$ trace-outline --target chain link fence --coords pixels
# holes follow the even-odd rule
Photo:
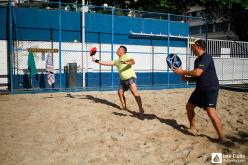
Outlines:
[[[137,76],[137,83],[139,88],[148,89],[160,89],[180,87],[189,87],[188,83],[183,81],[167,67],[166,56],[171,53],[176,54],[182,59],[182,69],[189,69],[191,65],[191,53],[188,44],[191,35],[190,28],[192,20],[197,20],[205,22],[203,18],[181,16],[164,13],[157,13],[98,6],[84,6],[72,4],[53,3],[44,9],[40,9],[19,7],[11,7],[12,18],[13,22],[12,29],[13,52],[8,52],[14,57],[10,59],[12,64],[10,75],[10,80],[13,84],[12,91],[35,91],[68,90],[73,89],[86,90],[90,89],[99,90],[117,89],[120,81],[118,70],[114,67],[98,65],[92,61],[88,51],[93,47],[97,48],[96,58],[102,61],[112,61],[118,58],[116,51],[120,45],[125,45],[128,50],[127,54],[135,60],[133,67]],[[49,51],[51,51],[55,80],[54,84],[48,84],[48,73],[46,68]],[[36,68],[36,75],[31,75],[28,68],[28,57],[30,48],[35,48],[42,51],[32,52]]]
[[[219,81],[220,85],[239,84],[247,84],[248,82],[248,42],[234,41],[220,40],[212,39],[208,39],[207,42],[207,52],[211,54],[213,57],[217,74]],[[195,57],[192,55],[190,56],[189,65],[189,69],[193,69]]]

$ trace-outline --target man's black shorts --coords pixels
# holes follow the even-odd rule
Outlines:
[[[127,91],[130,87],[131,84],[136,83],[136,78],[132,77],[132,78],[125,80],[120,80],[119,90],[120,89],[121,89],[125,91]]]
[[[191,95],[188,101],[190,103],[194,105],[204,109],[205,111],[207,107],[211,107],[216,108],[218,96],[218,90],[206,90],[202,91],[204,90],[195,89]]]

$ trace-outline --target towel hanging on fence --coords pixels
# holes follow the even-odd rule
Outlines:
[[[51,52],[48,52],[46,63],[47,78],[49,85],[51,85],[55,83],[54,68],[53,62],[53,58]]]
[[[28,64],[27,62],[28,66],[28,70],[30,74],[30,76],[34,76],[32,75],[36,74],[36,67],[34,57],[32,52],[30,51],[28,55]]]

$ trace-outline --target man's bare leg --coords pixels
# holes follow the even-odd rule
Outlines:
[[[196,123],[195,118],[195,114],[194,110],[196,106],[188,102],[186,105],[187,114],[190,125],[190,128],[193,135],[197,135]]]
[[[126,104],[126,99],[124,95],[124,90],[123,89],[119,89],[118,91],[118,95],[121,103],[121,110],[126,110],[127,109]]]
[[[216,109],[211,107],[208,107],[207,110],[208,115],[210,118],[215,129],[216,129],[219,139],[220,142],[223,142],[224,138],[224,133],[222,125],[220,120],[218,116],[217,117]]]
[[[142,105],[142,101],[140,96],[137,90],[137,87],[135,83],[132,83],[130,86],[131,93],[132,93],[135,98],[136,101],[139,107],[140,114],[141,112],[143,115],[144,111]]]

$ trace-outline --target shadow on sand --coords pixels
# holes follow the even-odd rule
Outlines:
[[[140,120],[145,120],[143,119],[152,120],[157,120],[164,124],[165,124],[173,128],[186,135],[189,135],[194,136],[189,130],[189,128],[184,125],[180,124],[174,119],[165,119],[161,118],[154,114],[143,114],[143,115],[138,112],[132,111],[128,109],[118,112],[113,112],[114,115],[123,116],[129,116],[134,117]],[[239,131],[237,136],[226,136],[226,137],[228,140],[222,143],[221,144],[226,147],[235,147],[235,143],[242,144],[246,144],[248,141],[248,133],[243,132]],[[105,99],[100,98],[92,96],[93,95],[85,95],[85,97],[81,97],[83,95],[80,95],[80,98],[77,96],[79,95],[75,96],[70,94],[68,94],[64,97],[84,99],[88,99],[94,101],[94,103],[98,103],[107,105],[115,108],[120,109],[120,106],[112,102]],[[198,134],[197,136],[206,138],[212,142],[217,143],[219,143],[218,139],[215,139],[203,134]],[[121,112],[127,112],[131,114],[129,115],[123,113]]]

